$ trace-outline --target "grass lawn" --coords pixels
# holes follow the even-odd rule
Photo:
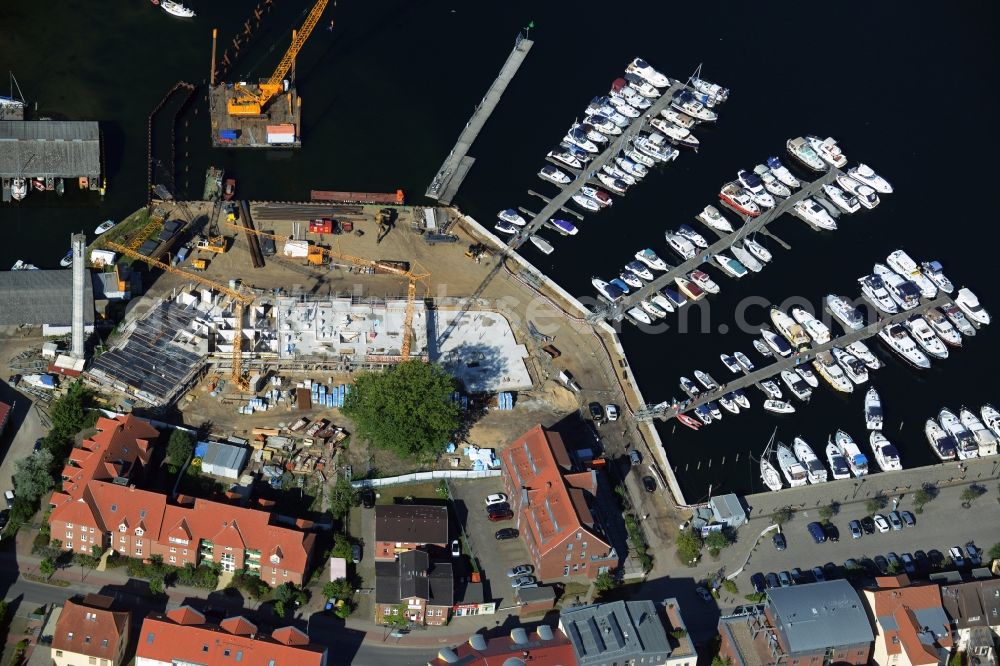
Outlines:
[[[423,482],[410,484],[403,484],[374,489],[377,495],[376,503],[385,505],[401,502],[407,497],[411,497],[415,500],[427,499],[438,500],[444,499],[437,494],[438,481]]]

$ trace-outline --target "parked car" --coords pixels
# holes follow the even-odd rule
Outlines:
[[[492,512],[488,513],[488,519],[493,522],[503,521],[512,519],[514,516],[513,512],[508,509],[506,512],[500,513]]]
[[[533,576],[527,575],[513,578],[510,581],[511,586],[516,589],[519,588],[534,585],[537,583],[537,579]]]
[[[794,585],[794,581],[793,581],[789,572],[787,571],[781,571],[778,575],[781,587],[789,587]]]
[[[507,576],[511,578],[532,574],[534,570],[533,566],[528,564],[520,564],[507,571]]]
[[[787,545],[785,537],[782,533],[776,532],[772,537],[772,541],[776,550],[781,551],[785,550]]]
[[[485,499],[486,506],[488,506],[506,503],[508,502],[508,496],[503,493],[497,493],[495,494],[488,495]]]
[[[360,562],[362,558],[362,548],[360,544],[354,543],[356,544],[352,544],[352,561],[356,564]]]
[[[913,514],[909,511],[901,511],[900,514],[903,523],[907,526],[915,526],[915,518]]]
[[[617,405],[611,404],[607,404],[605,407],[605,418],[610,422],[617,421],[619,417],[619,411]]]
[[[640,465],[642,461],[642,457],[640,453],[635,449],[631,449],[628,453],[631,464],[634,466]]]
[[[866,516],[859,521],[862,528],[865,534],[874,534],[876,530],[875,522],[872,517]]]
[[[902,530],[903,526],[899,513],[895,511],[887,513],[887,518],[892,530]]]
[[[595,422],[599,422],[603,420],[604,416],[604,411],[602,407],[599,403],[595,402],[591,402],[588,407],[591,417]]]
[[[930,549],[927,553],[928,558],[932,566],[936,568],[941,566],[944,561],[944,557],[942,553],[936,549]]]
[[[13,490],[8,490],[4,492],[4,495],[8,508],[12,507],[15,499],[15,494]]]
[[[917,574],[917,569],[915,561],[913,557],[910,553],[903,553],[900,557],[903,567],[907,574],[912,576]]]
[[[823,543],[827,540],[827,536],[822,526],[817,522],[812,522],[807,525],[807,530],[817,544]]]
[[[949,548],[948,554],[957,568],[963,568],[966,564],[964,553],[960,547],[956,546]]]
[[[459,541],[460,540],[456,539],[451,542],[451,557],[456,558],[461,557],[461,546]]]
[[[505,540],[514,539],[519,536],[519,531],[515,528],[504,528],[497,531],[495,535],[496,540]]]
[[[827,579],[822,568],[818,566],[811,568],[811,572],[816,582],[823,582]]]
[[[861,557],[858,561],[868,575],[873,578],[879,576],[880,574],[879,570],[875,563],[871,559],[866,557]]]
[[[809,582],[806,576],[803,572],[799,567],[794,567],[790,572],[792,579],[795,584],[799,584]]]
[[[765,579],[766,587],[769,589],[777,588],[781,586],[780,584],[780,580],[777,574],[771,572],[766,575]]]
[[[750,582],[755,592],[758,593],[764,592],[766,588],[766,580],[763,574],[759,573],[754,573],[750,578]]]
[[[35,442],[33,446],[33,452],[36,453],[40,451],[42,447],[42,444],[44,440],[44,438],[40,438],[35,441]]]
[[[887,575],[889,571],[889,562],[884,556],[880,555],[875,555],[873,560],[879,571],[883,575]]]
[[[982,562],[981,553],[983,552],[971,541],[966,544],[965,549],[969,560],[972,566],[976,567],[981,566]]]
[[[850,558],[844,561],[844,568],[849,576],[858,575],[863,569],[859,562],[852,558]]]
[[[9,520],[10,513],[10,509],[0,510],[0,531],[5,527]]]
[[[919,572],[922,573],[928,573],[931,568],[931,563],[927,554],[922,550],[916,550],[913,554],[914,559]]]
[[[862,538],[863,534],[860,522],[857,520],[851,520],[849,523],[849,529],[853,540]]]
[[[823,530],[828,540],[832,542],[839,542],[839,530],[834,524],[830,523],[825,523],[827,524],[822,524]]]
[[[884,516],[880,514],[876,514],[873,518],[876,527],[880,533],[887,533],[890,529],[889,523]]]
[[[902,562],[899,557],[895,552],[890,551],[886,554],[886,558],[892,571],[898,572],[903,570],[903,566]]]
[[[839,568],[832,562],[828,562],[823,566],[823,570],[828,581],[829,580],[834,580],[840,577],[840,573]]]
[[[701,599],[707,603],[710,603],[714,601],[713,597],[706,587],[700,585],[695,588],[697,593],[701,598]]]
[[[374,490],[370,488],[364,488],[360,493],[360,499],[364,508],[369,509],[374,507],[376,502],[376,496]]]
[[[642,480],[643,485],[647,492],[655,492],[657,489],[657,485],[654,477],[650,476],[645,476]]]
[[[505,502],[501,503],[488,505],[486,508],[488,514],[500,514],[510,512],[511,508],[509,504]]]

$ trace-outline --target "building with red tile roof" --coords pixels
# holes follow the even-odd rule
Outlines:
[[[256,625],[241,616],[228,618],[217,625],[207,623],[203,614],[192,608],[185,606],[164,613],[146,616],[139,634],[135,662],[136,666],[170,666],[180,663],[208,666],[325,666],[327,662],[327,648],[312,643],[305,633],[294,627],[285,627],[274,630],[269,636],[258,632]]]
[[[907,575],[876,578],[877,589],[863,591],[876,631],[872,661],[880,666],[933,666],[946,662],[953,643],[950,621],[943,608],[940,588],[935,584],[910,586]]]
[[[581,576],[594,579],[599,573],[618,566],[618,556],[590,508],[599,489],[595,470],[576,471],[560,434],[537,425],[513,442],[500,454],[504,483],[520,534],[527,546],[538,577],[545,580]]]
[[[52,638],[51,657],[54,666],[70,666],[88,664],[99,664],[103,666],[121,666],[129,636],[130,612],[111,610],[114,600],[110,597],[91,593],[81,600],[67,600],[62,607]]]
[[[481,634],[474,634],[468,641],[454,648],[443,648],[436,658],[428,662],[428,666],[503,666],[513,663],[521,664],[530,663],[534,666],[576,666],[577,660],[572,643],[563,633],[555,631],[548,625],[540,625],[535,632],[530,634],[523,628],[514,628],[509,635],[487,639]]]
[[[403,552],[419,548],[433,551],[437,549],[444,550],[448,545],[449,528],[448,509],[445,505],[395,504],[375,506],[374,522],[375,560],[392,562]]]
[[[94,546],[113,550],[124,556],[141,559],[160,556],[165,564],[180,566],[214,562],[227,571],[248,571],[273,586],[288,582],[300,584],[305,580],[316,535],[273,524],[271,513],[200,499],[182,505],[170,504],[165,495],[136,488],[130,480],[131,473],[148,466],[158,432],[146,423],[130,417],[98,421],[100,432],[71,453],[71,462],[64,470],[64,489],[52,495],[49,521],[52,538],[60,540],[66,550],[90,554]]]

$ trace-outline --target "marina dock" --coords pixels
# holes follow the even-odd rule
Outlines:
[[[787,358],[783,358],[730,381],[720,383],[720,388],[712,392],[703,392],[688,400],[679,404],[662,403],[647,408],[636,413],[636,419],[647,420],[654,418],[665,420],[672,418],[679,413],[690,411],[728,392],[749,387],[780,373],[811,361],[821,352],[837,347],[842,348],[856,341],[873,337],[884,327],[904,321],[916,314],[922,314],[933,308],[952,303],[952,297],[942,294],[931,300],[924,300],[919,307],[889,316],[883,316],[876,321],[858,330],[851,331],[826,343],[814,346],[803,353],[795,353]]]
[[[446,205],[450,203],[475,160],[467,155],[469,150],[533,45],[533,41],[519,33],[514,47],[487,93],[476,107],[474,114],[464,128],[452,150],[446,158],[425,193],[428,198],[434,199]]]

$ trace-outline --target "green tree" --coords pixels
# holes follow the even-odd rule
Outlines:
[[[155,576],[149,580],[149,588],[151,593],[155,595],[161,595],[165,593],[165,579],[161,576]]]
[[[276,600],[275,607],[275,612],[282,617],[286,617],[286,612],[289,611],[294,614],[294,609],[306,601],[306,593],[300,588],[291,583],[285,583],[274,590],[273,598]],[[279,604],[282,612],[278,612]]]
[[[722,581],[722,587],[730,594],[734,595],[738,594],[738,588],[736,584],[733,580],[727,578]]]
[[[338,579],[325,583],[323,587],[323,594],[326,599],[334,598],[339,599],[350,599],[353,595],[353,589],[349,581],[343,577]]]
[[[879,494],[874,497],[866,501],[866,510],[868,515],[872,516],[877,513],[885,507],[887,503],[885,496]]]
[[[606,592],[616,587],[617,585],[615,577],[608,571],[604,571],[599,574],[595,580],[595,588],[600,592]]]
[[[726,548],[731,543],[728,537],[723,531],[712,531],[704,538],[704,544],[709,550],[710,555],[713,557],[717,557],[722,549]]]
[[[338,535],[335,540],[334,548],[332,548],[330,556],[342,558],[349,560],[352,558],[352,544],[348,537],[342,535]]]
[[[345,402],[344,413],[353,420],[361,437],[370,441],[375,447],[391,451],[402,458],[425,459],[435,457],[453,434],[459,423],[459,407],[450,399],[454,388],[453,379],[438,365],[411,359],[383,372],[360,374]]]
[[[971,485],[962,492],[961,497],[963,507],[968,508],[973,501],[987,492],[985,487],[975,484]]]
[[[54,455],[49,451],[44,449],[31,456],[15,460],[15,469],[12,478],[15,494],[24,501],[33,505],[46,493],[53,487],[52,471]]]
[[[992,546],[988,552],[989,558],[992,560],[996,559],[1000,559],[1000,543],[997,543]]]
[[[732,662],[728,657],[724,658],[717,655],[712,659],[711,666],[732,666]]]
[[[333,516],[337,519],[342,519],[348,514],[350,510],[356,503],[357,493],[351,484],[350,480],[342,475],[338,475],[336,481],[330,490],[330,510]]]
[[[780,527],[792,519],[794,512],[791,508],[786,506],[778,509],[772,514],[772,522]]]
[[[915,510],[918,514],[923,512],[924,505],[932,501],[937,495],[938,489],[932,484],[926,484],[922,487],[914,492],[913,499],[915,507]]]
[[[831,518],[839,513],[840,503],[834,502],[829,505],[820,507],[818,513],[820,517],[824,522],[828,523]]]
[[[342,604],[336,607],[334,611],[335,616],[341,619],[347,619],[353,611],[355,607],[354,601],[349,600],[345,600]]]
[[[684,564],[692,567],[701,554],[702,542],[701,538],[691,529],[684,529],[678,535],[676,539],[677,558]]]
[[[39,568],[40,572],[47,577],[51,577],[55,573],[56,569],[55,561],[51,558],[47,557],[41,561]]]
[[[274,613],[280,618],[286,618],[286,607],[283,601],[278,600],[274,602],[273,607]]]
[[[166,450],[166,459],[172,467],[180,468],[188,461],[194,450],[194,438],[189,432],[178,429],[174,429],[169,438]]]

